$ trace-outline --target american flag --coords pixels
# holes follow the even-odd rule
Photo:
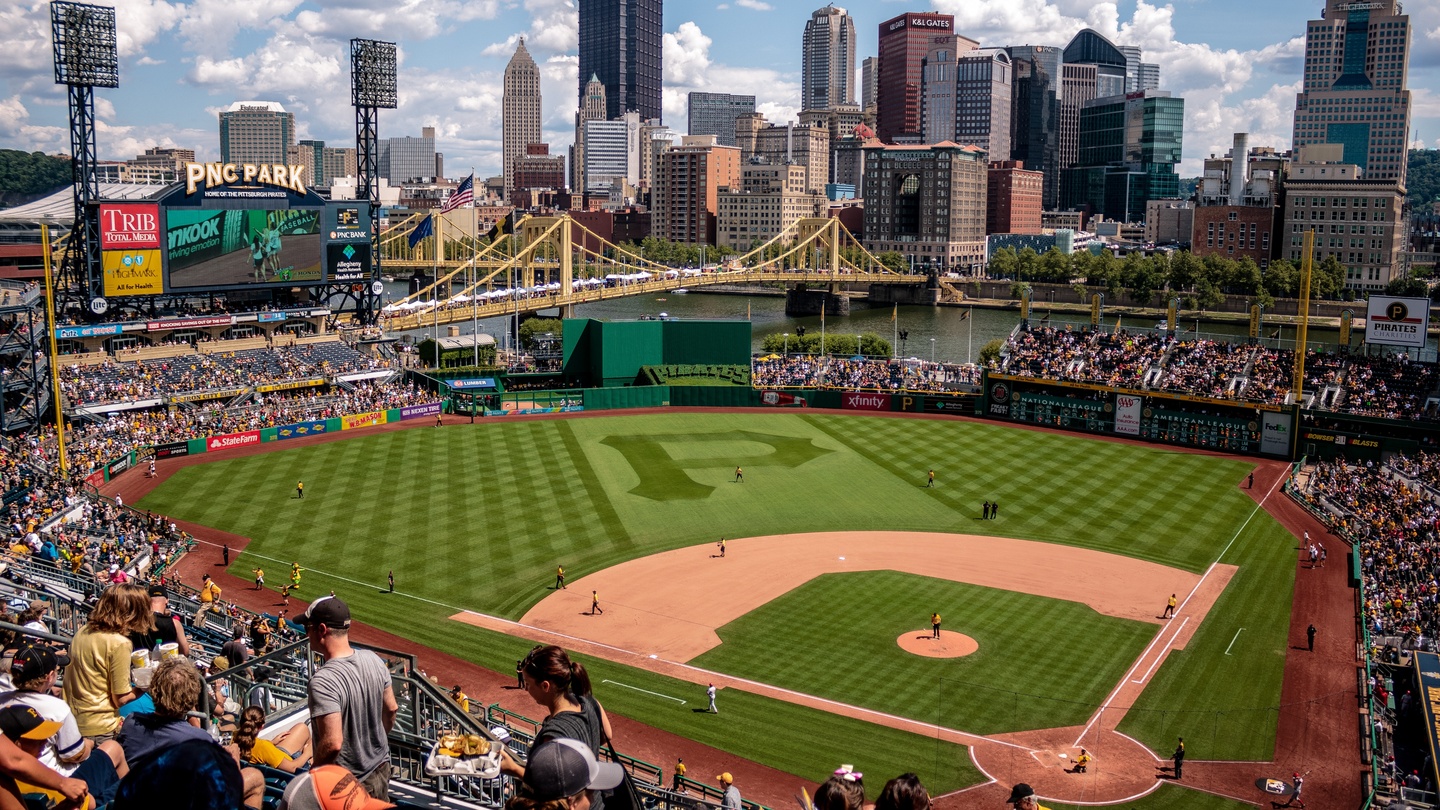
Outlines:
[[[473,173],[460,183],[441,208],[441,213],[446,213],[457,208],[473,203],[474,196],[473,187],[474,175]]]

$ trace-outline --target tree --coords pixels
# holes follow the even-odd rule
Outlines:
[[[1025,282],[1020,281],[1016,281],[1011,284],[1010,293],[1011,297],[1018,300],[1023,298],[1026,292],[1031,289],[1031,285]]]
[[[894,251],[886,251],[876,255],[877,259],[888,268],[897,272],[902,272],[908,270],[909,266],[909,262],[904,254]]]
[[[1333,298],[1347,290],[1346,283],[1348,271],[1334,255],[1326,257],[1321,261],[1313,266],[1312,272],[1311,293],[1313,297],[1328,298]],[[1352,290],[1350,296],[1343,300],[1354,300]]]
[[[38,196],[55,191],[72,183],[70,159],[37,152],[30,153],[9,149],[0,149],[0,195],[12,199],[21,199]]]
[[[995,251],[991,257],[989,265],[989,273],[992,278],[1014,278],[1018,265],[1016,250],[1010,247],[1006,247]]]
[[[1211,279],[1207,277],[1199,278],[1195,285],[1194,307],[1202,311],[1212,309],[1224,302],[1225,298],[1218,285]]]
[[[1393,278],[1386,286],[1385,291],[1387,295],[1406,297],[1426,297],[1429,291],[1427,283],[1411,276]]]
[[[536,347],[536,337],[549,333],[559,338],[562,334],[563,321],[559,319],[545,318],[532,318],[522,322],[518,330],[519,338],[522,346],[527,349],[532,349]]]
[[[1271,262],[1264,272],[1264,287],[1273,297],[1286,298],[1293,297],[1298,294],[1299,282],[1299,271],[1289,260],[1279,259]],[[1312,297],[1314,294],[1314,289],[1312,284]]]
[[[998,364],[1004,345],[1003,341],[999,339],[993,339],[985,344],[979,352],[979,364],[983,366],[994,367]]]
[[[1051,247],[1040,259],[1038,280],[1049,283],[1067,284],[1072,276],[1072,264],[1071,257],[1063,253],[1056,247]]]
[[[1038,255],[1033,249],[1027,246],[1021,249],[1017,255],[1017,270],[1015,278],[1021,280],[1030,280],[1035,278],[1039,266]]]
[[[1192,288],[1198,276],[1203,269],[1202,263],[1190,251],[1180,251],[1173,256],[1169,263],[1169,281],[1173,290],[1188,290]]]
[[[1156,270],[1155,262],[1138,251],[1132,251],[1124,261],[1122,276],[1127,291],[1132,301],[1141,305],[1148,305],[1154,297],[1154,292],[1163,282]]]

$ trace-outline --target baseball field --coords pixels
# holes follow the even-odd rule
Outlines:
[[[1114,759],[1167,757],[1178,733],[1196,760],[1267,760],[1274,747],[1294,574],[1294,539],[1243,488],[1248,461],[971,422],[779,412],[775,413],[674,413],[461,424],[386,433],[183,467],[138,506],[253,539],[233,573],[245,577],[256,558],[279,570],[296,560],[308,570],[302,597],[336,589],[364,622],[504,672],[538,639],[552,637],[581,653],[609,710],[795,774],[820,779],[843,760],[877,774],[919,773],[937,796],[997,777],[1015,750],[1041,760],[1083,743]],[[1168,784],[1132,806],[1217,808],[1238,805]],[[924,648],[934,612],[974,647],[962,657]],[[722,684],[719,716],[698,712],[707,678]],[[1114,778],[1113,791],[1155,787],[1152,771]],[[1181,602],[1175,619],[1160,618],[1171,593]],[[980,519],[984,500],[1000,504],[996,519]],[[553,589],[558,564],[566,568],[567,590]],[[392,569],[398,594],[382,592]]]

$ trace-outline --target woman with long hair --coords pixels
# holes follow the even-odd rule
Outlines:
[[[883,788],[874,806],[874,810],[927,810],[930,806],[930,798],[928,792],[915,774],[907,773],[890,780]]]
[[[611,737],[611,726],[603,708],[593,696],[589,675],[582,664],[572,661],[563,649],[554,645],[535,647],[520,664],[525,678],[525,690],[536,703],[546,709],[546,715],[535,737],[534,745],[556,738],[569,738],[581,742],[595,755]],[[502,770],[518,777],[524,777],[525,767],[512,758],[503,748]],[[601,810],[602,802],[598,795],[592,800],[592,810]]]
[[[265,724],[266,714],[258,705],[245,708],[232,740],[239,749],[242,762],[253,764],[262,764],[288,772],[292,774],[310,764],[313,754],[308,726],[304,723],[298,723],[273,740],[262,739],[257,736]]]
[[[131,583],[111,586],[102,593],[87,622],[73,638],[71,644],[71,662],[64,673],[63,696],[74,714],[80,733],[98,743],[112,738],[120,725],[119,707],[138,697],[139,692],[131,686],[130,661],[133,646],[128,636],[135,633],[148,633],[155,628],[147,590],[139,585]]]

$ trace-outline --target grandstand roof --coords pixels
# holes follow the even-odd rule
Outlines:
[[[0,210],[0,222],[57,222],[70,223],[74,218],[74,201],[72,189],[68,187],[33,202],[12,208]],[[167,185],[116,183],[99,183],[99,200],[142,200],[157,197],[170,186]]]
[[[450,337],[439,337],[438,342],[442,351],[465,348],[471,348],[475,346],[477,336],[480,347],[491,346],[496,342],[494,337],[484,333],[477,335],[465,335]]]

